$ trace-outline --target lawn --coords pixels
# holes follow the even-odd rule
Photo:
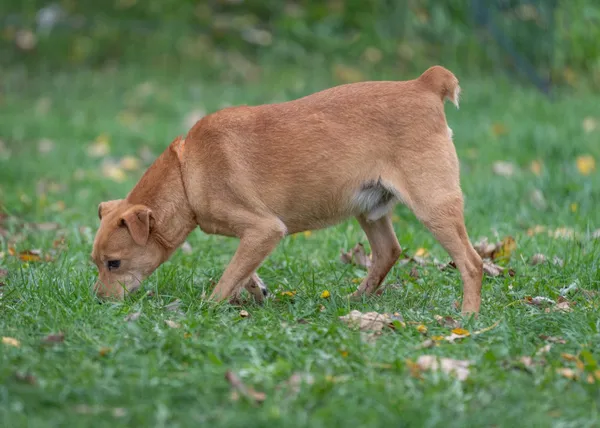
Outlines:
[[[0,426],[94,426],[288,426],[416,426],[439,427],[490,426],[598,426],[600,422],[600,236],[600,174],[592,162],[600,157],[600,94],[560,91],[553,100],[503,78],[470,80],[459,75],[463,89],[460,111],[448,104],[446,110],[461,163],[467,227],[474,243],[486,236],[492,244],[511,236],[517,242],[508,259],[495,261],[508,267],[503,275],[484,278],[481,316],[463,320],[455,306],[461,295],[461,282],[456,269],[439,269],[433,261],[448,262],[449,257],[405,207],[397,207],[393,223],[406,255],[423,258],[396,265],[388,277],[384,294],[351,304],[343,298],[366,272],[361,267],[340,262],[340,252],[366,240],[355,219],[327,230],[287,237],[259,270],[274,296],[262,307],[249,303],[242,307],[209,304],[201,298],[217,281],[236,246],[235,240],[194,232],[181,250],[144,283],[142,290],[121,303],[99,304],[89,291],[96,274],[90,257],[99,201],[124,197],[145,169],[175,136],[186,132],[193,117],[228,105],[264,103],[294,98],[335,84],[327,70],[268,70],[256,81],[211,82],[191,73],[167,73],[124,67],[108,71],[86,71],[31,75],[18,70],[5,71],[0,103],[0,232]],[[376,333],[356,330],[339,319],[353,310],[401,315],[402,319]],[[416,364],[425,354],[472,362],[465,377]],[[231,370],[250,390],[248,396],[232,387],[224,375]],[[455,341],[445,339],[458,324],[462,330]],[[544,254],[545,262],[532,265],[535,254]]]

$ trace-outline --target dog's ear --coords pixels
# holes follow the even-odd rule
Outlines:
[[[104,202],[101,202],[98,206],[98,216],[100,220],[116,207],[122,200],[123,199],[119,199],[115,200],[112,200]]]
[[[152,212],[150,208],[142,205],[135,205],[127,210],[121,217],[121,223],[127,227],[135,243],[141,246],[145,246],[149,238]]]

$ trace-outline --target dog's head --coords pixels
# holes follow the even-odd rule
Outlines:
[[[143,279],[149,276],[164,260],[164,249],[151,236],[154,221],[151,209],[143,205],[134,205],[122,199],[99,203],[98,214],[101,222],[93,244],[92,258],[99,270],[99,277],[94,287],[95,293],[100,297],[122,299],[127,292],[132,292],[138,289]]]

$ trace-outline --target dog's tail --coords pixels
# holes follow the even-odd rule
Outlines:
[[[451,71],[441,66],[437,65],[429,68],[417,79],[421,82],[433,92],[439,95],[443,103],[447,99],[451,101],[458,109],[459,105],[459,98],[460,88],[458,80]]]

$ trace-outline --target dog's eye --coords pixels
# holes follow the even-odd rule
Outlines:
[[[109,270],[117,269],[120,267],[121,261],[119,260],[109,260],[107,264]]]

